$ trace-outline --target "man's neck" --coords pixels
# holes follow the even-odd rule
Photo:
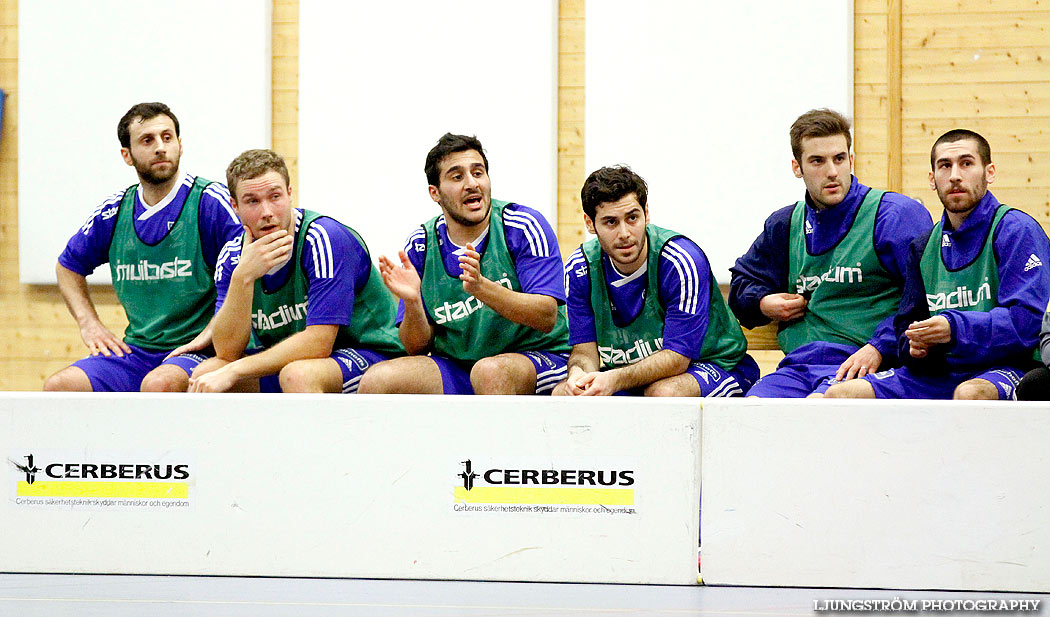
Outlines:
[[[473,226],[465,226],[454,221],[446,216],[445,220],[446,226],[446,230],[449,240],[457,246],[466,246],[466,244],[473,242],[481,235],[488,230],[489,224],[489,219],[487,218],[482,222]]]
[[[965,212],[955,213],[945,210],[946,217],[950,224],[953,231],[958,230],[969,216],[977,208],[975,207]]]
[[[148,206],[154,206],[166,197],[175,185],[182,179],[181,173],[177,173],[168,180],[161,184],[154,184],[143,181],[140,176],[140,187],[142,200]]]

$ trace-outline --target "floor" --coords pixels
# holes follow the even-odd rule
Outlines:
[[[310,616],[428,617],[635,616],[788,617],[847,613],[815,610],[827,600],[948,600],[961,602],[978,599],[1041,601],[1037,611],[1008,614],[1050,615],[1045,606],[1050,596],[964,592],[672,586],[336,579],[0,574],[0,616],[34,617],[93,616],[118,617],[208,615],[267,617],[279,615]],[[928,614],[947,615],[979,613],[930,610]]]

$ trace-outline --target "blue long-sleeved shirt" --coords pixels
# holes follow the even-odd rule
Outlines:
[[[946,216],[942,216],[941,257],[948,270],[960,270],[977,259],[989,233],[993,233],[992,244],[999,277],[998,306],[990,311],[945,310],[939,313],[948,320],[951,330],[951,342],[933,347],[924,359],[910,358],[908,338],[903,334],[911,323],[928,318],[931,314],[919,265],[922,255],[930,239],[928,234],[912,242],[906,280],[899,313],[895,321],[900,356],[910,368],[926,373],[970,373],[999,366],[1010,366],[1023,369],[1033,366],[1032,352],[1038,341],[1042,317],[1050,298],[1050,241],[1038,223],[1030,216],[1019,210],[1013,210],[1004,215],[996,229],[989,230],[999,202],[989,191],[958,229],[953,229]]]
[[[795,287],[788,277],[791,217],[795,204],[776,210],[765,222],[763,230],[746,253],[735,262],[732,272],[729,304],[743,327],[753,328],[772,321],[761,312],[759,305],[762,298],[773,293],[794,293]],[[879,261],[893,279],[903,285],[909,256],[909,246],[914,239],[928,235],[932,225],[930,214],[920,202],[900,194],[886,191],[877,211],[874,227],[873,249]],[[810,195],[806,194],[806,245],[809,252],[815,254],[824,253],[840,242],[849,231],[863,199],[871,189],[852,177],[850,188],[842,202],[830,208],[819,210],[813,207]],[[888,361],[896,356],[896,338],[893,326],[893,314],[888,316],[877,326],[869,341]],[[828,347],[844,347],[840,344],[813,341]],[[813,351],[813,344],[805,346],[809,352]]]

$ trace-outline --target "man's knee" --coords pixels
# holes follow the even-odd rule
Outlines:
[[[357,393],[362,394],[443,394],[443,382],[441,372],[436,362],[425,356],[408,356],[380,362],[369,367],[359,383]]]
[[[876,398],[874,390],[872,386],[868,381],[861,379],[854,379],[848,381],[833,385],[824,394],[824,398],[850,398],[871,399]]]
[[[683,374],[664,379],[659,380],[646,387],[644,391],[644,396],[651,397],[694,397],[700,395],[699,386],[696,381],[691,375]]]
[[[999,395],[998,390],[995,385],[988,381],[983,379],[971,379],[957,386],[954,392],[953,399],[958,400],[999,400]]]
[[[334,389],[326,387],[326,381],[330,381],[323,372],[328,368],[322,360],[301,360],[288,363],[279,373],[279,381],[282,392],[289,393],[317,393],[329,391],[338,392],[339,388]],[[339,381],[337,385],[341,386],[341,372],[335,379]],[[339,371],[338,366],[334,366],[335,372]]]
[[[470,374],[471,383],[476,394],[530,394],[535,392],[535,370],[530,360],[521,354],[503,354],[503,355],[484,358],[475,363]]]
[[[71,366],[63,369],[52,375],[46,379],[43,385],[43,391],[76,391],[87,392],[93,390],[90,380],[84,371],[76,367]]]
[[[191,378],[196,378],[225,366],[228,362],[217,357],[213,357],[205,360],[196,366],[192,371]]]
[[[144,377],[139,388],[143,392],[186,392],[188,387],[189,380],[189,376],[182,368],[171,365],[162,365],[149,373]]]

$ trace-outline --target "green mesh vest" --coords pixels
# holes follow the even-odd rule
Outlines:
[[[262,278],[255,280],[252,311],[252,330],[262,347],[268,348],[288,337],[305,329],[308,303],[307,276],[301,265],[302,253],[304,249],[306,232],[312,222],[323,215],[303,209],[303,219],[295,234],[291,273],[281,287],[270,291],[263,290]],[[383,283],[381,276],[369,257],[370,271],[365,287],[356,294],[350,325],[341,325],[332,348],[361,347],[385,353],[404,353],[395,326],[396,304],[392,295]],[[344,225],[362,245],[368,254],[367,246],[356,231]]]
[[[777,341],[786,354],[809,342],[821,341],[861,347],[865,345],[879,323],[898,309],[901,290],[878,260],[874,247],[874,229],[877,212],[884,192],[871,189],[864,198],[846,235],[836,246],[820,255],[809,255],[805,241],[805,201],[798,202],[792,214],[789,236],[790,240],[788,279],[796,294],[810,294],[804,318],[780,325]]]
[[[930,314],[934,316],[946,310],[973,311],[987,312],[998,306],[999,275],[993,247],[995,230],[1002,219],[1012,208],[1001,204],[995,213],[982,249],[971,263],[959,270],[951,271],[945,266],[941,253],[941,239],[943,231],[943,220],[935,224],[920,260],[920,268]],[[1040,357],[1036,346],[1033,357],[1038,361]]]
[[[113,285],[130,322],[123,337],[127,343],[151,350],[171,349],[189,342],[207,326],[214,312],[215,296],[213,270],[204,261],[198,225],[200,199],[204,189],[211,182],[197,177],[178,217],[165,237],[155,245],[148,245],[139,238],[134,227],[134,206],[138,185],[131,186],[124,193],[108,254]]]
[[[557,321],[553,330],[547,333],[510,321],[463,290],[462,281],[446,272],[441,255],[436,226],[438,216],[424,224],[427,247],[421,289],[428,317],[433,325],[433,352],[459,360],[471,362],[501,353],[536,350],[559,352],[569,352],[567,319],[564,305],[559,305]],[[503,220],[504,207],[509,203],[492,199],[488,239],[480,257],[481,275],[514,291],[521,291],[513,260],[506,243]]]
[[[647,282],[643,307],[638,316],[624,327],[615,326],[612,316],[611,304],[601,258],[602,251],[597,237],[588,241],[582,245],[590,276],[590,302],[595,321],[600,359],[606,369],[633,364],[663,348],[663,333],[666,311],[659,301],[659,286],[658,279],[659,257],[666,243],[683,235],[651,224],[646,227],[648,249]],[[713,363],[726,370],[734,368],[746,352],[747,343],[737,320],[730,312],[713,276],[709,276],[708,328],[705,335],[699,357],[689,359]]]

